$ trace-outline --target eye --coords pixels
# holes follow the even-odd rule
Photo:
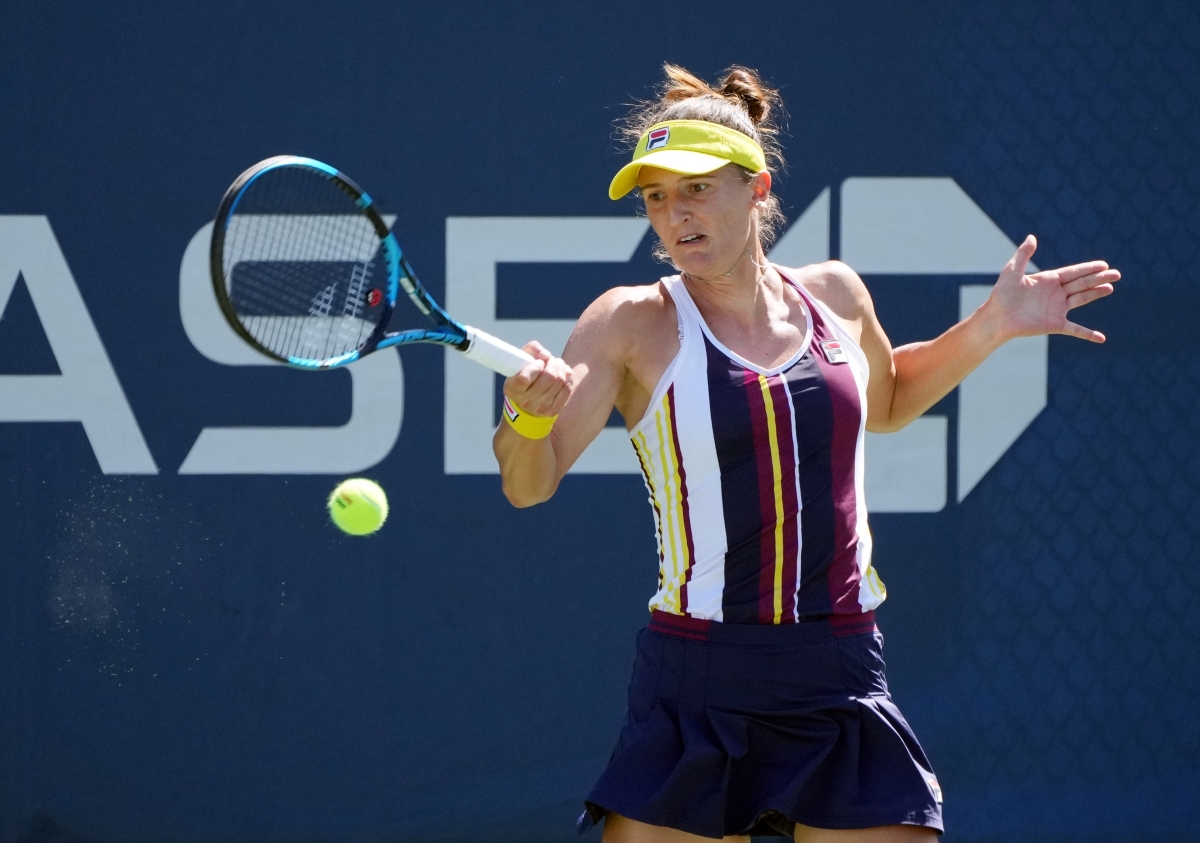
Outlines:
[[[663,195],[661,191],[654,191],[656,192],[644,193],[643,196],[643,201],[648,202],[652,201],[656,202],[662,199]]]
[[[698,182],[700,183],[693,183],[691,186],[691,191],[694,193],[699,193],[704,191],[710,186],[706,183]]]

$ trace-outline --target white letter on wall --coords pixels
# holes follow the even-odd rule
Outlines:
[[[396,348],[375,352],[346,367],[352,379],[352,407],[350,420],[343,426],[253,428],[249,427],[204,428],[179,469],[179,474],[346,474],[364,470],[383,460],[390,452],[400,432],[403,415],[403,374]],[[229,326],[215,301],[209,269],[209,245],[212,223],[207,224],[193,238],[185,252],[180,271],[180,308],[184,329],[195,348],[208,359],[223,365],[242,366],[280,365],[249,347]],[[320,377],[309,373],[297,373],[295,377]]]
[[[0,375],[0,421],[23,422],[81,422],[102,471],[106,474],[154,474],[158,471],[46,216],[0,216],[0,315],[6,307],[19,274],[24,279],[61,375]]]
[[[946,453],[947,419],[942,416],[926,416],[915,420],[899,432],[885,435],[867,433],[866,438],[865,485],[870,512],[934,512],[944,508],[946,500]],[[830,222],[830,189],[826,186],[771,250],[770,259],[775,263],[788,267],[800,267],[829,260]]]
[[[533,338],[560,355],[576,320],[498,319],[496,315],[496,264],[503,262],[629,262],[649,226],[644,218],[540,218],[534,217],[448,218],[446,222],[446,309],[458,319],[520,347]],[[491,449],[496,392],[493,373],[447,350],[445,367],[445,473],[450,474],[495,474],[499,471]],[[570,470],[579,473],[640,473],[624,429],[605,429]]]
[[[825,187],[798,218],[777,241],[770,251],[769,258],[773,263],[786,267],[797,268],[829,260],[830,236],[830,187]]]
[[[841,258],[858,272],[899,275],[974,274],[997,275],[1017,247],[952,178],[849,178],[843,182],[841,196]],[[962,500],[1046,405],[1047,342],[1046,337],[1015,340],[998,350],[961,384],[959,394],[958,457],[958,501]],[[898,434],[868,437],[867,497],[872,511],[938,511],[945,505],[947,419],[927,414]],[[960,289],[960,319],[969,315],[990,293],[990,285],[967,285]]]
[[[959,387],[957,496],[960,503],[1046,406],[1048,377],[1048,336],[1042,335],[1011,340],[992,353]],[[965,285],[960,288],[960,318],[965,319],[987,300],[992,288],[984,285]]]

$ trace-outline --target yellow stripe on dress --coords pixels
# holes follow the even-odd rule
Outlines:
[[[655,523],[656,539],[658,547],[660,562],[658,576],[658,590],[661,590],[665,575],[664,568],[666,557],[666,550],[664,542],[664,527],[662,521],[661,510],[658,504],[658,493],[653,477],[653,469],[652,452],[646,437],[644,433],[638,431],[633,440],[635,448],[650,490],[652,507]]]
[[[670,409],[670,393],[663,398],[661,411],[666,420],[666,436],[665,449],[670,465],[669,478],[675,493],[673,511],[678,529],[680,552],[676,567],[676,577],[672,588],[676,608],[682,615],[682,586],[686,582],[691,561],[687,537],[688,526],[684,512],[684,492],[681,480],[681,468],[678,461],[675,437],[676,433]]]
[[[688,527],[685,523],[683,493],[671,414],[671,397],[668,393],[662,399],[662,404],[654,409],[654,423],[658,438],[658,454],[649,444],[644,436],[640,433],[642,447],[638,453],[647,455],[647,464],[653,468],[655,474],[661,471],[661,506],[659,533],[659,544],[662,551],[659,579],[661,609],[683,615],[683,586],[691,566],[691,557],[688,547]]]
[[[759,375],[758,379],[764,401],[771,458],[775,512],[775,526],[774,533],[775,555],[773,587],[773,602],[774,624],[781,623],[783,598],[782,589],[784,562],[784,526],[785,520],[782,493],[782,471],[775,414],[769,383],[766,377]]]
[[[664,577],[662,566],[666,556],[663,541],[663,530],[657,497],[657,493],[652,471],[652,455],[644,433],[638,432],[631,440],[643,474],[650,492],[652,509],[655,522],[656,541],[660,559],[659,574],[659,582],[660,588]]]
[[[678,593],[678,565],[679,553],[677,547],[682,538],[681,532],[677,527],[675,515],[676,507],[674,501],[677,497],[677,491],[674,487],[671,466],[673,458],[669,460],[665,449],[666,439],[663,429],[663,407],[655,410],[655,420],[658,437],[658,449],[665,482],[663,487],[664,495],[664,506],[669,542],[670,577],[666,587],[664,597],[667,604],[664,608],[677,614],[681,614]]]

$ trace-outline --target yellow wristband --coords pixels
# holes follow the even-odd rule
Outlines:
[[[558,416],[557,415],[548,417],[531,415],[505,396],[504,401],[503,414],[508,423],[517,433],[526,438],[537,440],[548,436]]]

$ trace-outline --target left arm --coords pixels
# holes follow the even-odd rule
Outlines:
[[[1036,248],[1036,239],[1029,235],[1003,269],[988,299],[978,310],[934,340],[915,343],[893,349],[876,316],[869,295],[861,279],[846,265],[832,262],[810,288],[859,336],[859,342],[869,362],[867,429],[873,432],[890,432],[902,428],[945,396],[1002,344],[1017,337],[1056,333],[1104,343],[1104,335],[1067,320],[1067,311],[1109,294],[1121,274],[1101,260],[1025,275],[1025,269]]]

